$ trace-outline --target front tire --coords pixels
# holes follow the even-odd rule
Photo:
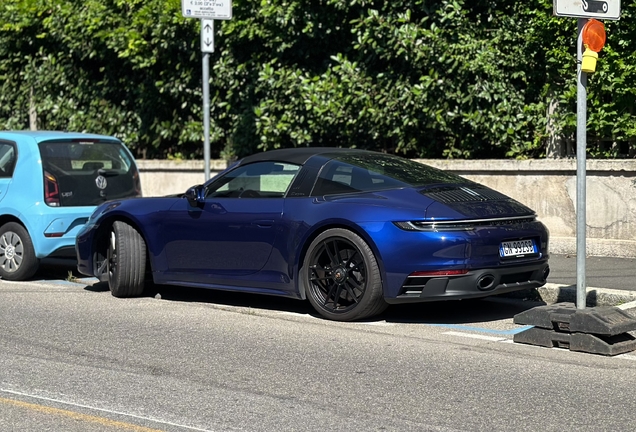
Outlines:
[[[361,237],[346,229],[334,228],[321,233],[310,245],[304,261],[303,274],[308,299],[317,312],[326,318],[339,321],[349,321],[363,319],[380,313],[389,305],[384,301],[382,282],[377,261],[371,249]]]
[[[4,280],[17,281],[26,280],[34,275],[38,269],[39,265],[39,261],[36,257],[31,238],[26,229],[21,225],[15,222],[9,222],[0,227],[0,275]]]
[[[147,252],[146,245],[140,233],[130,225],[121,221],[115,221],[110,232],[109,246],[107,256],[107,260],[108,282],[110,290],[113,296],[121,298],[139,296],[143,293],[145,277],[146,256]]]

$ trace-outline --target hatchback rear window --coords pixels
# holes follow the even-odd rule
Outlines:
[[[141,196],[139,174],[133,159],[121,142],[114,140],[72,140],[70,141],[47,141],[39,144],[40,151],[44,173],[44,198],[47,205],[52,206],[90,206],[97,205],[107,200]]]

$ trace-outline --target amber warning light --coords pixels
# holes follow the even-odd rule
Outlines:
[[[589,19],[582,29],[582,42],[585,48],[582,58],[581,71],[588,73],[594,73],[596,68],[596,63],[598,58],[598,54],[604,47],[606,39],[606,34],[604,24],[596,19]]]

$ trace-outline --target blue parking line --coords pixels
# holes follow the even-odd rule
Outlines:
[[[459,330],[478,332],[485,333],[504,335],[513,335],[524,331],[534,327],[535,326],[524,326],[516,329],[504,330],[496,330],[484,328],[476,327],[454,324],[427,324],[425,325],[436,327],[441,327]]]
[[[99,281],[97,278],[84,278],[80,279],[76,279],[76,281],[58,280],[40,280],[34,282],[39,282],[52,284],[57,285],[80,285],[82,286],[91,285]]]

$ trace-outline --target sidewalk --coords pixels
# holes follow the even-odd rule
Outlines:
[[[616,306],[636,301],[636,259],[628,258],[587,257],[585,272],[587,299],[587,306]],[[549,260],[551,271],[546,285],[538,289],[519,293],[550,304],[558,302],[571,302],[576,303],[577,275],[576,256],[572,255],[552,255]]]

